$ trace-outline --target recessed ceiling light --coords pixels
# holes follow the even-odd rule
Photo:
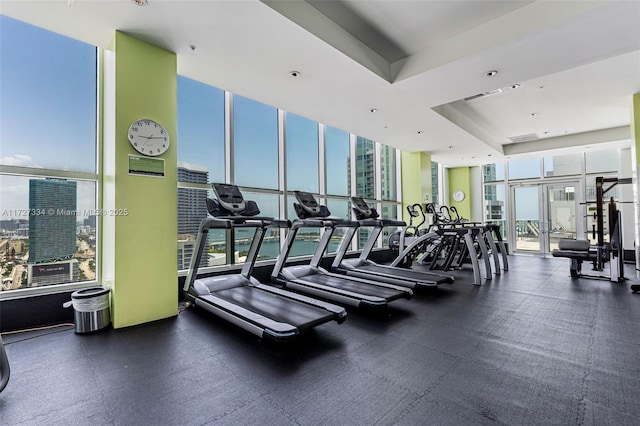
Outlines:
[[[488,157],[491,157],[492,155],[493,154],[488,154]]]
[[[514,84],[510,86],[512,89],[516,89],[520,87],[520,84]]]
[[[544,131],[545,136],[546,135],[550,133],[549,131]]]
[[[145,6],[149,3],[148,2],[147,0],[132,0],[134,4],[138,5],[139,6]]]
[[[194,45],[189,45],[189,47],[191,51],[195,51],[196,50],[196,46]]]
[[[372,108],[368,111],[371,113],[376,113],[377,111],[377,109],[376,108]]]
[[[534,113],[536,112],[528,114],[532,117],[539,115],[537,114],[539,113]]]
[[[416,132],[419,134],[423,134],[423,132],[424,131],[420,130]]]
[[[301,72],[297,71],[291,71],[290,74],[292,77],[297,77],[301,76]]]
[[[447,148],[452,149],[455,147],[452,145]]]
[[[485,73],[485,76],[490,77],[492,77],[498,74],[498,71],[496,70],[490,70]]]

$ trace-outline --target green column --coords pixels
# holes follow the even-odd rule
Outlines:
[[[406,211],[406,206],[418,203],[424,203],[426,198],[431,201],[432,197],[431,160],[431,154],[423,152],[413,152],[415,153],[401,152],[401,159],[402,196],[403,210],[403,220],[409,222],[409,217]]]
[[[455,206],[460,216],[465,218],[471,220],[472,211],[471,188],[471,172],[469,167],[448,168],[448,204],[451,206]],[[454,200],[454,194],[461,191],[464,197],[461,201]]]
[[[176,55],[123,33],[116,32],[110,51],[105,53],[105,99],[103,160],[103,236],[101,240],[104,285],[111,287],[113,325],[116,329],[177,315],[177,156],[176,140],[177,116],[176,76],[177,68]],[[169,150],[157,158],[164,159],[164,176],[150,176],[129,173],[130,155],[137,155],[126,137],[130,123],[141,118],[148,118],[157,121],[167,129],[171,142]]]

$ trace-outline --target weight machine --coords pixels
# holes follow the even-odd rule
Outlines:
[[[621,282],[625,280],[624,271],[624,252],[622,238],[621,212],[617,208],[612,196],[608,204],[609,241],[605,243],[604,222],[604,201],[606,194],[619,184],[632,184],[632,178],[625,179],[596,177],[596,211],[594,215],[595,223],[592,228],[592,239],[596,239],[596,245],[592,246],[588,240],[566,239],[560,239],[558,248],[551,253],[555,257],[570,258],[570,272],[572,277],[581,277],[603,279],[607,279],[613,282]],[[588,275],[582,273],[582,264],[585,261],[591,262],[593,271],[602,272],[606,263],[609,263],[609,276],[603,275]]]

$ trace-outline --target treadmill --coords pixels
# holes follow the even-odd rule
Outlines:
[[[288,227],[290,221],[256,216],[261,212],[254,201],[245,200],[237,186],[233,185],[214,183],[212,187],[217,199],[207,199],[207,206],[211,216],[201,222],[193,256],[183,290],[187,299],[196,305],[250,332],[259,337],[279,341],[289,340],[314,327],[330,321],[343,322],[347,314],[345,308],[261,283],[251,275],[267,229],[274,227]],[[246,227],[256,229],[244,264],[240,273],[197,278],[197,274],[201,259],[206,249],[209,229],[228,229]]]
[[[355,234],[355,228],[347,229],[332,265],[332,270],[356,277],[363,277],[392,284],[408,287],[412,289],[420,288],[435,287],[441,284],[451,284],[456,279],[450,275],[433,273],[403,268],[394,266],[380,265],[368,259],[373,248],[383,228],[391,226],[406,226],[405,222],[396,220],[380,219],[376,209],[372,208],[360,197],[351,197],[352,208],[360,227],[372,227],[373,229],[359,257],[352,259],[343,259]]]
[[[413,291],[408,288],[357,277],[348,277],[342,274],[331,273],[319,266],[321,260],[336,226],[347,227],[359,227],[358,222],[329,217],[331,212],[324,206],[318,204],[313,195],[307,192],[294,191],[298,203],[293,204],[299,219],[294,220],[272,273],[272,281],[281,285],[285,288],[345,305],[360,308],[376,310],[386,309],[389,302],[402,298],[411,299]],[[310,264],[284,267],[298,231],[302,228],[310,227],[326,229],[312,258]]]

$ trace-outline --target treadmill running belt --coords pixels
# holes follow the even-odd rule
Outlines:
[[[382,265],[364,265],[356,268],[356,271],[362,271],[394,276],[401,279],[408,279],[418,281],[430,281],[438,284],[449,283],[453,283],[452,277],[420,271],[417,271],[409,269],[386,267]]]
[[[326,310],[300,302],[282,297],[254,287],[246,286],[242,286],[213,292],[212,295],[251,311],[272,319],[275,321],[287,323],[302,329],[326,322],[333,318],[335,314]]]
[[[382,298],[388,301],[396,300],[402,297],[406,297],[406,293],[400,290],[360,282],[321,274],[313,274],[311,275],[304,276],[297,278],[300,280],[323,285],[364,295]]]

